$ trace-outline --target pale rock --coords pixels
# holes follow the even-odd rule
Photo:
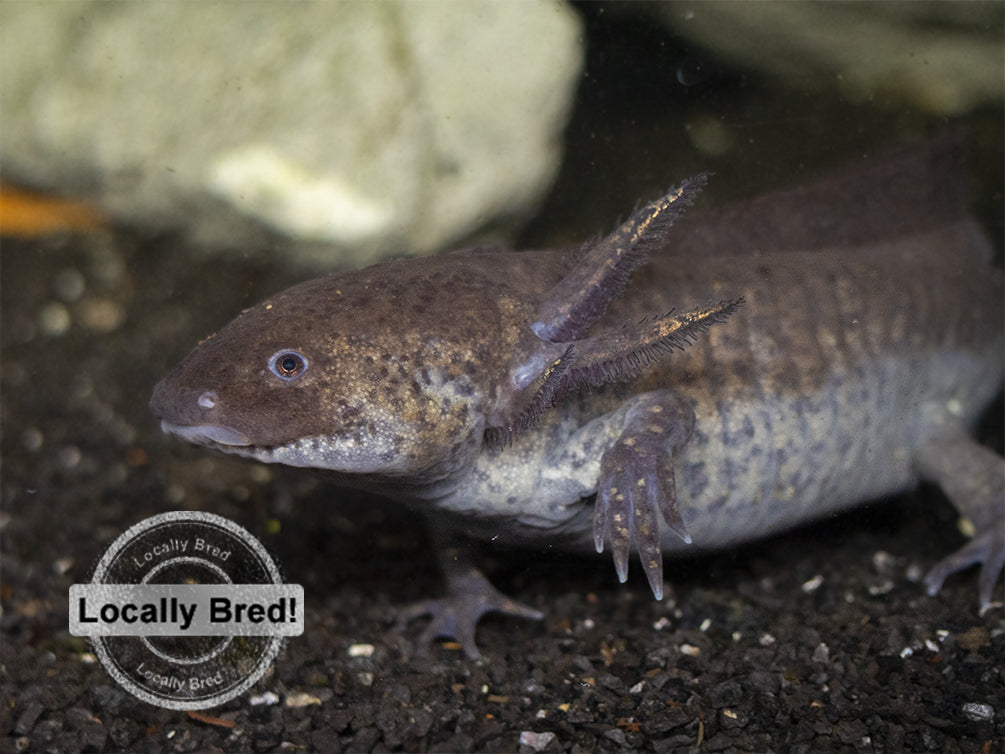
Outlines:
[[[0,4],[0,64],[2,68],[0,153],[6,176],[98,201],[117,218],[155,228],[183,227],[210,246],[290,248],[297,261],[317,266],[360,265],[389,254],[429,253],[489,226],[511,229],[534,210],[558,171],[562,137],[582,63],[580,22],[574,12],[560,2],[478,2],[114,3],[94,2]],[[263,226],[302,243],[272,243]]]

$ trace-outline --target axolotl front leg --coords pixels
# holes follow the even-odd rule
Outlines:
[[[436,637],[446,637],[456,640],[470,659],[479,658],[475,635],[478,622],[486,613],[496,613],[538,621],[544,616],[541,612],[516,601],[497,590],[472,561],[466,545],[454,531],[434,526],[431,529],[439,562],[445,578],[447,593],[444,598],[425,600],[411,605],[400,612],[398,622],[401,627],[419,617],[428,616],[431,620],[417,641],[419,653],[426,654]]]
[[[693,432],[695,420],[693,411],[668,390],[658,390],[636,396],[625,413],[622,431],[612,446],[603,454],[594,514],[594,543],[598,553],[603,551],[605,539],[609,539],[619,580],[623,583],[627,580],[630,549],[634,543],[655,598],[662,599],[663,589],[660,519],[687,544],[691,539],[677,505],[674,460]]]
[[[523,436],[511,445],[486,453],[464,485],[440,507],[465,518],[492,510],[494,515],[486,517],[481,536],[493,536],[496,520],[512,532],[523,527],[516,540],[533,540],[566,535],[569,529],[577,539],[584,526],[577,521],[588,512],[586,505],[593,496],[594,544],[600,553],[609,541],[620,581],[626,581],[632,547],[637,551],[655,598],[662,599],[663,581],[660,529],[665,523],[686,543],[691,541],[676,504],[674,460],[691,436],[695,421],[693,411],[668,390],[655,390],[628,398],[616,409],[574,428],[562,420],[548,425],[535,436]],[[541,613],[500,593],[474,565],[463,542],[447,521],[433,519],[430,526],[448,592],[444,598],[422,601],[401,612],[403,623],[424,615],[432,618],[417,643],[424,653],[436,636],[456,639],[471,658],[479,656],[474,633],[479,619],[489,612],[539,620]]]

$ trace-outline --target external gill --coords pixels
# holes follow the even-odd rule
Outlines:
[[[671,313],[571,343],[554,344],[561,350],[561,356],[546,358],[546,366],[532,370],[537,374],[523,389],[522,407],[505,426],[488,428],[485,435],[486,441],[492,444],[511,441],[516,435],[535,426],[546,411],[558,403],[568,392],[585,387],[599,387],[610,382],[624,382],[638,377],[643,369],[674,350],[682,350],[693,343],[714,324],[723,322],[742,305],[744,299],[740,298],[706,305],[683,313]],[[531,371],[525,363],[512,381],[521,386],[521,375]]]
[[[553,354],[546,360],[546,365],[535,374],[522,390],[522,410],[515,412],[505,426],[489,427],[485,430],[485,441],[490,444],[508,443],[518,434],[536,425],[543,414],[557,403],[565,392],[565,373],[573,360],[574,346],[569,344],[556,359]],[[527,369],[520,369],[513,377],[513,382],[520,386],[524,380],[522,373]]]
[[[660,317],[649,319],[576,342],[576,357],[564,374],[564,389],[573,389],[585,385],[597,387],[612,381],[626,381],[636,378],[646,366],[656,362],[674,350],[682,350],[693,343],[713,325],[724,321],[743,304],[743,298],[712,303],[684,313],[671,312]]]
[[[623,381],[637,376],[641,369],[672,350],[691,343],[712,324],[723,321],[741,302],[727,301],[679,315],[669,314],[585,339],[586,330],[604,314],[610,302],[621,294],[632,272],[665,242],[666,232],[707,182],[707,173],[690,178],[667,195],[635,211],[630,218],[608,237],[588,245],[585,253],[570,272],[547,293],[539,305],[536,316],[517,351],[523,359],[510,371],[505,389],[514,396],[504,414],[495,418],[484,434],[489,444],[510,441],[515,435],[536,425],[542,415],[571,390],[585,385],[595,387],[610,381]]]
[[[602,317],[610,303],[621,294],[632,272],[644,263],[652,252],[660,247],[669,228],[690,204],[707,181],[708,174],[703,173],[689,179],[666,195],[638,210],[614,232],[605,238],[588,246],[585,255],[571,272],[549,292],[539,307],[536,320],[529,326],[542,341],[567,342],[581,338],[589,326]]]
[[[542,415],[571,390],[586,386],[595,388],[612,381],[626,381],[637,377],[645,366],[654,363],[671,351],[691,344],[711,326],[724,321],[742,304],[740,299],[723,301],[680,314],[673,312],[585,338],[586,330],[604,314],[610,302],[622,293],[631,273],[664,243],[669,228],[707,182],[707,173],[691,178],[665,196],[641,208],[609,236],[590,245],[571,271],[547,293],[538,307],[537,316],[516,352],[524,357],[508,375],[507,388],[514,396],[507,410],[486,429],[485,440],[491,444],[510,441],[514,436],[536,425]]]

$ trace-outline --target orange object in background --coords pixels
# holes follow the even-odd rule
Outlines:
[[[105,226],[106,218],[100,210],[84,202],[61,199],[31,192],[6,184],[0,184],[0,235],[10,237],[36,237],[54,233],[97,230]]]

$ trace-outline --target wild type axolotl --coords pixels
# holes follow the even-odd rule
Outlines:
[[[475,626],[490,609],[535,618],[539,613],[505,598],[465,558],[451,537],[457,532],[510,543],[612,551],[618,578],[626,580],[630,550],[636,550],[656,598],[663,592],[662,553],[697,552],[742,542],[928,481],[936,482],[978,532],[963,548],[934,566],[925,581],[933,594],[951,573],[980,563],[979,602],[988,606],[1005,559],[1004,459],[970,439],[969,429],[1003,384],[1003,282],[985,238],[967,211],[959,143],[943,138],[920,148],[902,149],[812,184],[690,217],[679,217],[706,179],[701,175],[637,211],[612,234],[575,250],[518,252],[475,249],[428,258],[391,261],[302,283],[248,310],[192,351],[155,389],[151,405],[164,430],[194,442],[261,461],[328,470],[336,482],[406,502],[428,513],[446,569],[449,597],[418,606],[434,617],[422,640],[453,635],[475,657]]]

